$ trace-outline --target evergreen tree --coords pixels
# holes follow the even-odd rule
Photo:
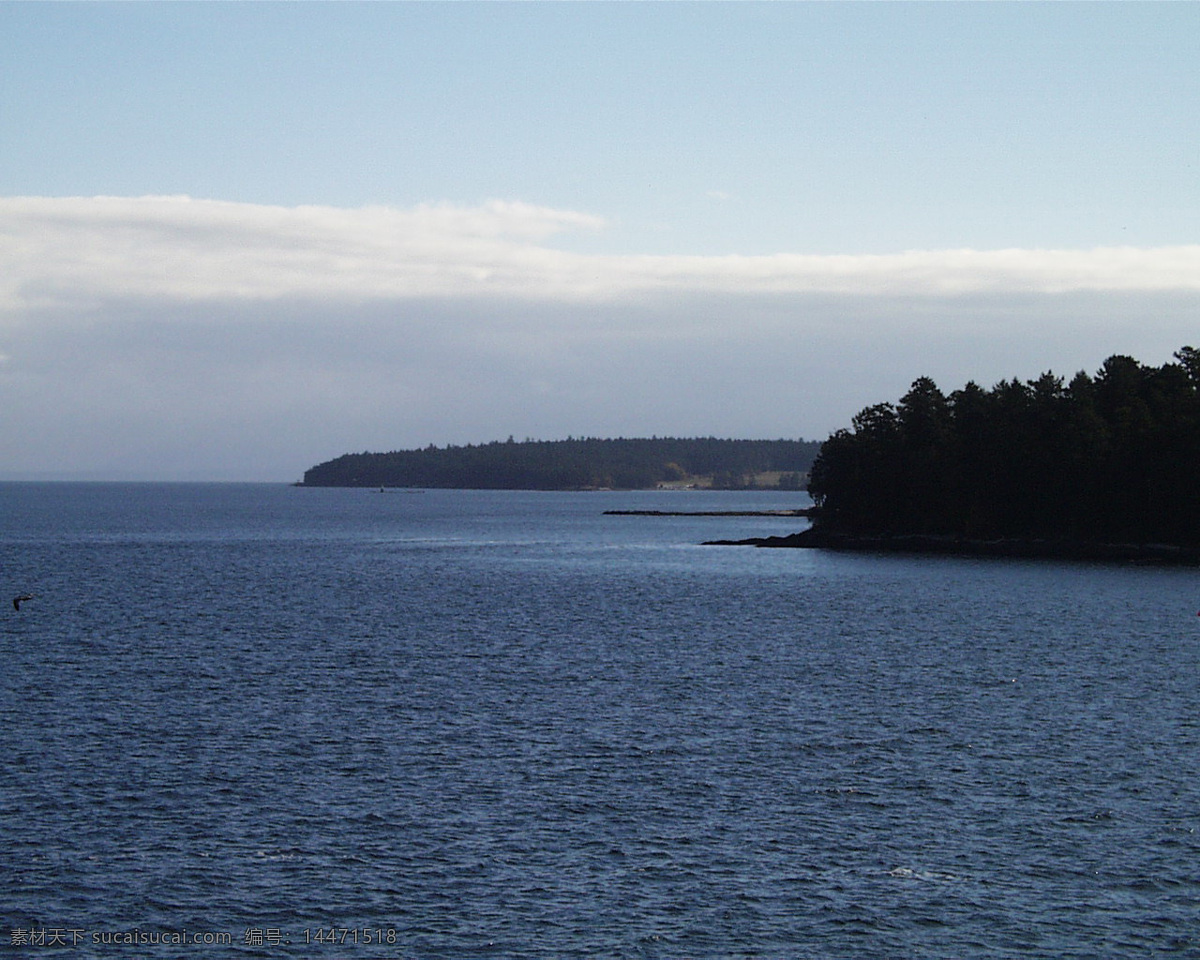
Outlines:
[[[1033,381],[1003,380],[987,392],[973,382],[945,397],[930,378],[919,378],[896,406],[881,404],[866,408],[853,419],[852,429],[837,431],[824,443],[812,469],[809,489],[819,509],[818,528],[855,535],[945,535],[973,538],[1047,538],[1136,543],[1200,544],[1200,500],[1195,491],[1200,462],[1200,352],[1185,346],[1163,367],[1147,367],[1128,356],[1111,356],[1093,378],[1080,371],[1068,384],[1050,371]]]

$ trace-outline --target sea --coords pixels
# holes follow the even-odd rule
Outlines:
[[[708,511],[777,510],[806,505],[805,495],[764,492],[532,492],[315,489],[269,484],[0,483],[0,837],[0,956],[28,958],[662,958],[888,959],[1200,957],[1200,572],[1188,568],[703,546],[703,541],[792,533],[807,521],[780,516],[628,516],[606,510]]]

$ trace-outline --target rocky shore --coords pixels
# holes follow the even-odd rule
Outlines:
[[[1200,548],[1165,544],[1104,543],[1077,540],[1004,538],[989,540],[930,535],[864,536],[831,533],[812,528],[792,535],[716,541],[709,541],[704,545],[749,546],[771,548],[802,548],[865,552],[1057,559],[1092,561],[1200,565]]]

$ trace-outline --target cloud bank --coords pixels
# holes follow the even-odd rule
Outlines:
[[[864,256],[629,256],[577,254],[555,249],[545,242],[562,232],[604,229],[602,217],[499,200],[474,207],[427,205],[413,209],[304,207],[286,208],[175,197],[0,198],[0,303],[6,312],[104,299],[165,299],[182,302],[298,298],[359,301],[416,298],[508,297],[539,301],[606,302],[654,293],[843,294],[882,296],[936,296],[978,293],[1037,293],[1200,290],[1200,245],[1144,249],[1118,247],[1087,250],[935,250]]]
[[[484,441],[508,436],[624,435],[823,436],[866,404],[896,397],[918,375],[932,375],[948,390],[966,381],[1091,369],[1116,351],[1159,363],[1191,338],[1200,304],[1200,247],[904,251],[889,255],[655,256],[582,254],[554,247],[559,237],[606,228],[600,216],[515,202],[388,208],[275,207],[178,197],[20,198],[0,198],[0,403],[1,476],[49,475],[185,479],[294,479],[312,463],[352,450]]]

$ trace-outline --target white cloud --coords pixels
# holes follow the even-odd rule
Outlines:
[[[0,198],[0,309],[11,316],[27,308],[121,300],[242,301],[315,298],[354,302],[435,297],[511,297],[544,301],[613,302],[650,293],[821,294],[940,296],[979,293],[1057,293],[1077,291],[1200,290],[1200,245],[1146,249],[1130,248],[906,251],[888,255],[653,256],[576,254],[554,249],[546,243],[563,231],[603,229],[602,217],[499,200],[478,206],[424,205],[412,209],[304,207],[286,208],[175,197],[31,198]]]
[[[598,229],[604,221],[588,215],[499,201],[476,207],[426,205],[403,211],[386,208],[274,207],[174,197],[98,198],[0,198],[0,303],[5,309],[113,298],[195,300],[262,300],[317,297],[361,299],[466,294],[484,285],[511,293],[526,290],[562,256],[537,249],[536,242],[564,229]]]

